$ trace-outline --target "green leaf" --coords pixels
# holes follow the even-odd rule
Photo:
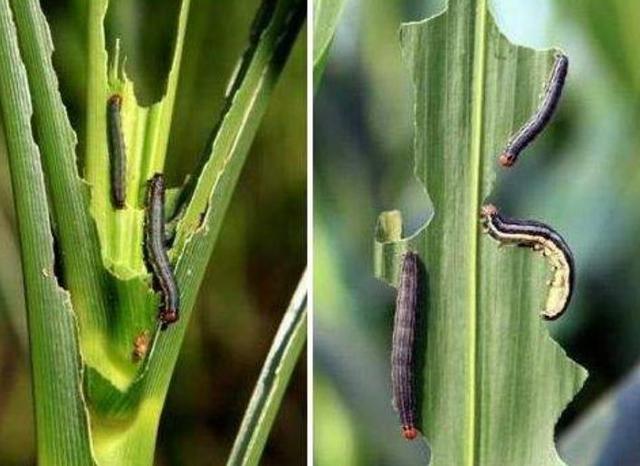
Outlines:
[[[77,172],[75,151],[76,137],[71,126],[58,89],[58,82],[52,64],[53,47],[47,23],[36,0],[12,1],[18,34],[33,98],[35,131],[42,154],[43,167],[51,199],[52,212],[62,251],[73,251],[73,254],[65,254],[61,264],[64,271],[65,285],[70,292],[76,315],[79,321],[81,332],[93,330],[95,335],[106,328],[108,309],[107,296],[108,280],[103,269],[95,226],[88,212],[88,195],[86,187]],[[91,361],[100,361],[107,349],[100,344],[101,338],[81,338],[85,358]]]
[[[302,0],[263,0],[252,26],[248,45],[227,90],[225,107],[219,123],[213,132],[205,150],[196,176],[192,177],[184,192],[184,196],[188,201],[184,207],[184,216],[178,226],[173,254],[180,255],[195,232],[202,233],[203,216],[221,219],[228,202],[224,200],[235,184],[241,168],[262,116],[267,108],[268,99],[282,70],[295,39],[306,17],[306,3]]]
[[[317,87],[323,72],[336,29],[338,25],[345,2],[344,0],[314,0],[314,30],[313,69],[314,87]]]
[[[93,465],[88,420],[81,391],[81,366],[76,323],[68,293],[58,286],[54,271],[53,240],[44,178],[39,151],[33,139],[31,120],[33,110],[27,70],[21,59],[21,52],[28,57],[29,51],[20,51],[17,31],[8,0],[0,0],[0,102],[9,154],[10,168],[22,250],[22,261],[27,304],[37,435],[38,461],[40,465]]]
[[[229,466],[246,466],[259,464],[263,449],[277,413],[292,372],[296,365],[306,340],[308,279],[305,271],[292,298],[288,308],[283,317],[279,328],[273,340],[271,348],[266,358],[255,388],[246,411],[227,464]]]
[[[550,275],[549,264],[528,249],[502,248],[480,231],[479,209],[491,193],[498,156],[513,130],[522,125],[536,109],[554,60],[554,51],[540,51],[514,46],[500,33],[488,9],[487,0],[450,0],[447,11],[428,20],[402,25],[401,34],[402,51],[415,85],[415,174],[428,190],[434,212],[429,222],[414,235],[399,241],[388,234],[401,228],[400,217],[384,215],[375,246],[376,275],[395,285],[401,256],[408,249],[417,251],[425,265],[425,274],[421,336],[418,342],[419,399],[423,433],[431,447],[432,465],[486,465],[509,464],[538,466],[563,464],[555,450],[553,439],[554,426],[561,412],[582,385],[587,375],[550,337],[540,316],[547,294],[545,282]]]

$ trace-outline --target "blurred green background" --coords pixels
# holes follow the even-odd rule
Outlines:
[[[418,20],[444,9],[445,0],[347,0],[315,103],[314,144],[314,339],[314,399],[315,457],[317,466],[420,464],[420,445],[407,443],[400,435],[397,417],[391,407],[389,358],[395,291],[373,278],[372,253],[375,222],[380,211],[399,208],[404,214],[406,236],[416,230],[428,217],[429,202],[421,186],[412,175],[412,93],[409,75],[401,60],[398,31],[401,22]],[[542,137],[527,152],[514,172],[500,171],[494,198],[505,212],[516,217],[541,219],[559,229],[572,247],[578,268],[577,290],[569,311],[560,321],[548,325],[551,332],[572,358],[591,371],[587,385],[564,413],[555,430],[559,439],[582,419],[594,405],[634,368],[640,356],[640,286],[640,242],[640,53],[640,3],[633,0],[543,0],[533,2],[498,0],[490,2],[498,22],[512,42],[537,48],[560,46],[571,59],[570,74],[558,115]],[[631,459],[604,457],[570,464],[627,465],[640,464],[639,452]],[[640,402],[618,409],[616,421],[640,418]],[[640,427],[637,422],[617,440],[640,445]],[[635,392],[640,393],[640,377]]]
[[[247,161],[221,231],[173,379],[161,422],[156,458],[156,465],[224,465],[266,353],[306,263],[306,33],[303,29],[275,93]],[[221,2],[192,0],[175,116],[171,133],[167,170],[170,180],[175,186],[190,172],[222,108],[225,87],[247,41],[250,25],[260,0]],[[5,149],[0,153],[0,261],[0,464],[4,466],[35,464],[32,414],[21,277]],[[180,1],[176,0],[113,0],[108,14],[107,41],[111,47],[117,34],[128,57],[128,73],[135,83],[138,100],[147,105],[161,97],[170,61]],[[40,0],[52,29],[56,51],[54,57],[64,99],[80,141],[80,155],[84,133],[85,29],[86,0]],[[303,357],[295,371],[260,464],[269,465],[299,465],[306,457],[306,362]]]

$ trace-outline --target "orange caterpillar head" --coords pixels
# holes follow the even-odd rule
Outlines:
[[[404,426],[402,427],[403,431],[403,435],[406,440],[413,440],[417,437],[419,432],[418,431],[414,426]]]
[[[499,159],[499,163],[504,167],[509,167],[513,166],[515,162],[517,157],[515,155],[508,152],[505,152],[500,155]]]

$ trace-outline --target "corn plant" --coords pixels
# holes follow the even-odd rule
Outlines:
[[[556,451],[553,438],[555,424],[563,409],[578,391],[587,376],[583,368],[567,358],[563,350],[551,339],[540,316],[548,290],[549,264],[525,248],[501,248],[482,231],[478,215],[494,188],[498,157],[515,128],[519,128],[534,113],[554,62],[554,50],[538,51],[512,45],[496,26],[486,0],[449,0],[446,11],[423,21],[402,25],[400,37],[403,55],[410,71],[415,91],[415,176],[425,186],[432,204],[431,220],[416,233],[404,238],[400,212],[385,212],[380,217],[375,253],[376,276],[396,286],[400,261],[406,251],[416,251],[424,263],[422,315],[416,353],[416,378],[422,430],[430,450],[423,463],[437,465],[556,465],[563,464]]]
[[[109,2],[105,0],[88,1],[87,30],[88,65],[85,117],[87,130],[84,153],[77,154],[77,140],[61,97],[52,62],[53,47],[48,26],[37,0],[1,0],[0,5],[0,99],[18,224],[26,298],[39,465],[143,465],[152,464],[159,420],[177,357],[204,273],[245,158],[273,90],[305,18],[307,3],[301,0],[264,0],[253,22],[247,47],[229,84],[223,111],[214,126],[195,173],[182,186],[168,191],[165,211],[172,239],[168,251],[181,301],[179,321],[163,331],[157,317],[160,298],[154,287],[143,252],[146,181],[164,170],[183,47],[190,11],[190,0],[181,1],[172,62],[163,99],[147,108],[139,105],[123,66],[124,58],[117,46],[107,52],[103,25]],[[303,347],[306,328],[306,280],[302,279],[269,355],[228,464],[257,464],[289,376]],[[124,208],[119,209],[113,204],[107,102],[116,94],[120,100],[121,129],[127,155]]]

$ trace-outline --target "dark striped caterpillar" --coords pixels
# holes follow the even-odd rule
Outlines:
[[[162,174],[157,173],[148,182],[145,218],[144,242],[147,262],[151,268],[155,283],[159,286],[162,299],[161,307],[158,317],[164,330],[179,319],[179,293],[165,248],[165,221],[164,214],[165,192],[164,178]]]
[[[557,108],[565,83],[569,64],[567,56],[558,52],[546,89],[542,102],[533,117],[513,135],[500,157],[500,164],[505,167],[510,167],[515,164],[520,154],[545,128],[550,121]]]
[[[108,140],[110,155],[111,190],[113,203],[117,210],[125,208],[126,194],[126,150],[122,127],[121,109],[122,103],[122,97],[118,94],[114,94],[108,99],[107,106]]]
[[[557,232],[547,225],[536,221],[510,219],[502,216],[494,205],[489,204],[482,207],[481,212],[481,217],[485,232],[502,244],[514,245],[531,248],[542,253],[551,263],[554,273],[549,284],[550,288],[545,308],[542,312],[543,319],[554,320],[560,317],[566,310],[572,297],[575,280],[575,267],[572,253],[566,242]]]
[[[418,291],[418,255],[413,252],[407,252],[403,257],[397,294],[392,343],[392,352],[391,356],[393,401],[394,407],[398,413],[404,437],[408,440],[414,440],[418,435],[416,410],[414,370],[414,355],[417,321]]]

